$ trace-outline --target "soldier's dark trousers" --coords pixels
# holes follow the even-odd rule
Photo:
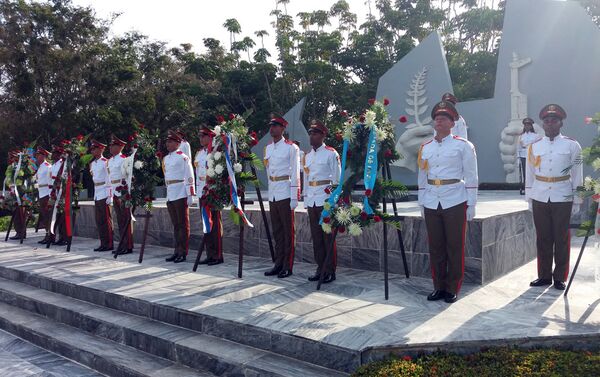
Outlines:
[[[100,246],[106,248],[113,248],[113,230],[112,217],[110,209],[110,206],[106,203],[106,199],[101,199],[94,202],[95,212],[95,219],[98,230],[99,237],[100,241]]]
[[[223,260],[222,242],[223,228],[221,216],[221,212],[217,210],[212,210],[211,213],[212,223],[212,227],[210,233],[204,235],[206,238],[206,244],[207,258],[213,260]]]
[[[119,236],[123,235],[123,230],[125,226],[129,223],[127,230],[124,236],[126,240],[122,243],[120,242],[122,249],[133,249],[133,225],[130,219],[131,215],[130,210],[126,208],[122,200],[119,197],[115,196],[113,198],[113,202],[115,213],[117,220],[119,232]]]
[[[313,250],[315,261],[318,266],[318,272],[324,271],[326,274],[335,273],[337,261],[337,251],[334,243],[332,248],[332,234],[325,233],[319,223],[323,206],[314,206],[307,209],[308,213],[312,240],[313,242]],[[326,265],[326,259],[328,254],[330,254],[330,261],[329,265]]]
[[[269,202],[269,207],[271,222],[273,230],[273,237],[275,241],[275,267],[287,270],[293,270],[295,247],[294,212],[290,207],[290,198],[281,200]]]
[[[174,253],[183,256],[187,256],[189,245],[190,232],[189,217],[189,210],[187,202],[187,198],[182,198],[176,200],[167,202],[167,207],[174,229],[174,234],[175,248]]]
[[[573,202],[554,202],[543,203],[532,199],[532,206],[534,222],[536,230],[537,262],[538,278],[563,282],[567,280],[569,269],[570,245],[570,235],[569,224]],[[552,272],[553,257],[555,266]]]
[[[428,234],[431,271],[434,285],[434,289],[444,291],[455,294],[459,293],[463,281],[464,273],[464,258],[465,240],[467,221],[466,214],[467,206],[466,202],[444,209],[439,204],[437,209],[424,208],[426,226]]]

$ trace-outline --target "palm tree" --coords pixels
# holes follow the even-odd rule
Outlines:
[[[254,33],[254,34],[261,39],[261,48],[265,49],[264,48],[264,37],[269,35],[269,33],[265,30],[259,30]]]
[[[266,63],[267,60],[271,55],[266,48],[259,48],[254,54],[254,60],[259,63]]]
[[[242,46],[242,49],[247,52],[248,56],[248,62],[251,63],[250,53],[250,49],[255,46],[255,43],[253,39],[247,36],[240,42]]]
[[[227,19],[223,25],[230,33],[230,49],[233,50],[233,44],[235,41],[235,35],[241,33],[241,26],[238,21],[234,18],[230,18],[232,19]]]

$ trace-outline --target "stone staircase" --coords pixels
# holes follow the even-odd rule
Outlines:
[[[183,310],[173,307],[105,291],[35,271],[28,271],[27,261],[24,259],[12,266],[5,263],[0,266],[0,328],[45,349],[70,359],[108,376],[159,376],[163,377],[208,376],[261,376],[274,377],[345,376],[358,365],[356,355],[341,348],[286,334],[266,332],[248,325]],[[32,247],[24,245],[11,245],[9,250]],[[48,257],[47,262],[50,267],[60,262]],[[82,256],[82,262],[94,260]]]

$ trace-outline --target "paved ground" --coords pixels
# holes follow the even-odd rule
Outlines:
[[[170,249],[150,246],[143,264],[137,264],[137,254],[121,257],[115,261],[109,254],[91,252],[97,241],[89,239],[76,239],[71,253],[64,252],[64,248],[37,249],[37,237],[31,236],[24,244],[0,242],[0,265],[18,268],[87,286],[250,324],[357,350],[369,347],[472,340],[507,339],[540,336],[594,334],[600,333],[600,248],[590,248],[586,250],[568,299],[555,289],[532,288],[527,284],[536,277],[536,261],[532,262],[485,286],[464,285],[459,301],[451,305],[440,302],[427,302],[425,297],[431,290],[431,280],[420,278],[406,279],[398,275],[391,275],[389,301],[383,298],[383,277],[381,273],[346,269],[338,270],[338,280],[319,291],[305,279],[313,272],[313,265],[297,263],[294,276],[288,279],[266,278],[262,272],[271,266],[265,259],[247,258],[242,279],[236,279],[237,263],[228,253],[226,263],[215,267],[200,266],[197,273],[191,273],[192,262],[179,264],[165,263],[163,258],[170,254]],[[577,256],[581,239],[574,238],[571,259],[573,266]]]
[[[0,376],[5,377],[64,377],[68,376],[77,377],[98,377],[105,376],[74,362],[47,351],[4,331],[0,330]]]

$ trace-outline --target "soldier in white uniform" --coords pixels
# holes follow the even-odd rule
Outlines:
[[[468,128],[466,122],[462,116],[457,112],[458,116],[455,120],[455,124],[452,130],[452,134],[461,137],[466,140],[468,140]],[[449,93],[445,93],[442,97],[442,101],[451,102],[455,106],[459,101],[453,94]]]
[[[525,194],[525,189],[526,159],[529,147],[532,143],[539,140],[542,137],[536,133],[534,127],[534,120],[528,117],[522,120],[524,126],[522,133],[519,138],[518,154],[520,166],[520,176],[522,187],[521,185],[520,194],[523,195]]]
[[[271,136],[274,140],[264,149],[264,162],[268,178],[268,188],[269,208],[275,243],[275,264],[273,268],[265,272],[265,276],[272,276],[276,275],[280,278],[285,278],[292,275],[294,259],[295,243],[294,211],[298,204],[300,193],[300,172],[299,149],[294,143],[284,138],[283,134],[288,122],[280,117],[275,117],[269,122]]]
[[[94,185],[94,198],[95,218],[100,240],[100,246],[93,250],[97,252],[110,251],[114,250],[113,240],[112,217],[109,203],[112,197],[111,186],[108,169],[108,159],[102,155],[107,145],[95,140],[91,140],[90,152],[94,156],[94,160],[90,164],[90,171]]]
[[[478,179],[476,154],[474,146],[463,138],[453,135],[451,131],[458,114],[452,103],[443,101],[433,108],[431,116],[437,133],[435,138],[421,146],[418,156],[418,184],[419,188],[418,199],[428,232],[431,266],[434,290],[427,298],[431,301],[443,299],[448,303],[456,302],[464,276],[464,253],[467,222],[474,218],[477,198]]]
[[[182,130],[178,129],[175,131],[182,141],[180,144],[179,150],[181,150],[187,157],[191,159],[192,155],[191,148],[190,144],[187,141],[185,135]]]
[[[536,234],[538,278],[530,283],[530,286],[542,286],[551,285],[554,280],[554,287],[559,290],[564,290],[569,270],[570,242],[570,235],[569,226],[571,215],[578,212],[582,199],[577,195],[576,190],[583,182],[583,169],[581,161],[581,147],[578,142],[561,134],[560,130],[567,115],[563,108],[555,104],[551,104],[544,107],[540,112],[540,118],[543,122],[545,137],[530,145],[527,158],[526,183],[525,196],[533,213]],[[556,264],[552,272],[552,259]]]
[[[50,235],[50,209],[48,204],[50,196],[51,188],[53,184],[52,177],[51,164],[46,159],[51,153],[42,147],[38,147],[35,154],[36,162],[38,166],[36,173],[36,181],[38,188],[39,220],[39,226],[44,228],[46,231],[45,237],[37,243],[44,244],[48,243]]]
[[[214,265],[223,263],[222,238],[223,228],[220,210],[211,210],[212,226],[210,233],[203,235],[206,237],[205,246],[206,244],[207,257],[199,262],[201,264]],[[200,141],[202,149],[195,154],[194,164],[196,171],[196,193],[199,197],[203,197],[203,192],[206,182],[206,175],[208,150],[215,135],[216,134],[205,125],[200,129]]]
[[[65,175],[66,166],[63,167],[64,160],[62,156],[64,153],[63,147],[59,145],[54,145],[52,152],[52,158],[53,162],[51,169],[52,177],[51,175],[52,184],[54,185],[60,181],[61,177]],[[67,245],[67,241],[65,217],[64,213],[60,213],[56,215],[54,235],[50,235],[48,240],[54,245],[61,246]],[[60,198],[57,197],[56,200],[59,200],[65,196],[65,187],[63,187],[63,191]],[[55,234],[58,233],[58,240],[55,241]],[[50,216],[52,216],[53,208],[50,208]],[[58,195],[57,190],[53,195]]]
[[[337,250],[334,243],[332,246],[332,235],[324,232],[319,222],[325,201],[329,198],[328,189],[338,184],[341,170],[339,155],[335,149],[323,143],[328,131],[327,126],[316,120],[310,127],[309,132],[311,148],[310,152],[306,154],[303,161],[304,179],[304,204],[308,213],[313,244],[314,257],[318,267],[316,273],[307,280],[312,281],[318,281],[323,270],[325,275],[322,283],[330,283],[336,279]],[[332,254],[331,264],[326,265],[326,258],[327,254]]]
[[[131,253],[133,249],[133,225],[130,220],[131,215],[130,210],[126,208],[121,198],[122,194],[116,189],[125,184],[125,178],[122,172],[122,166],[127,156],[121,153],[126,143],[122,140],[113,135],[110,145],[110,153],[112,157],[108,161],[108,169],[110,180],[110,191],[112,195],[106,202],[113,205],[118,224],[119,234],[123,234],[123,230],[127,224],[129,224],[124,235],[125,241],[121,243],[121,248],[117,250],[113,250],[113,253],[121,255]]]
[[[193,198],[195,194],[194,175],[193,169],[191,161],[179,148],[182,139],[173,131],[169,131],[166,142],[166,146],[169,153],[163,160],[163,168],[167,190],[167,207],[174,229],[175,248],[172,256],[165,259],[168,262],[180,263],[185,261],[188,252],[190,235],[189,214],[189,207],[193,202]]]

